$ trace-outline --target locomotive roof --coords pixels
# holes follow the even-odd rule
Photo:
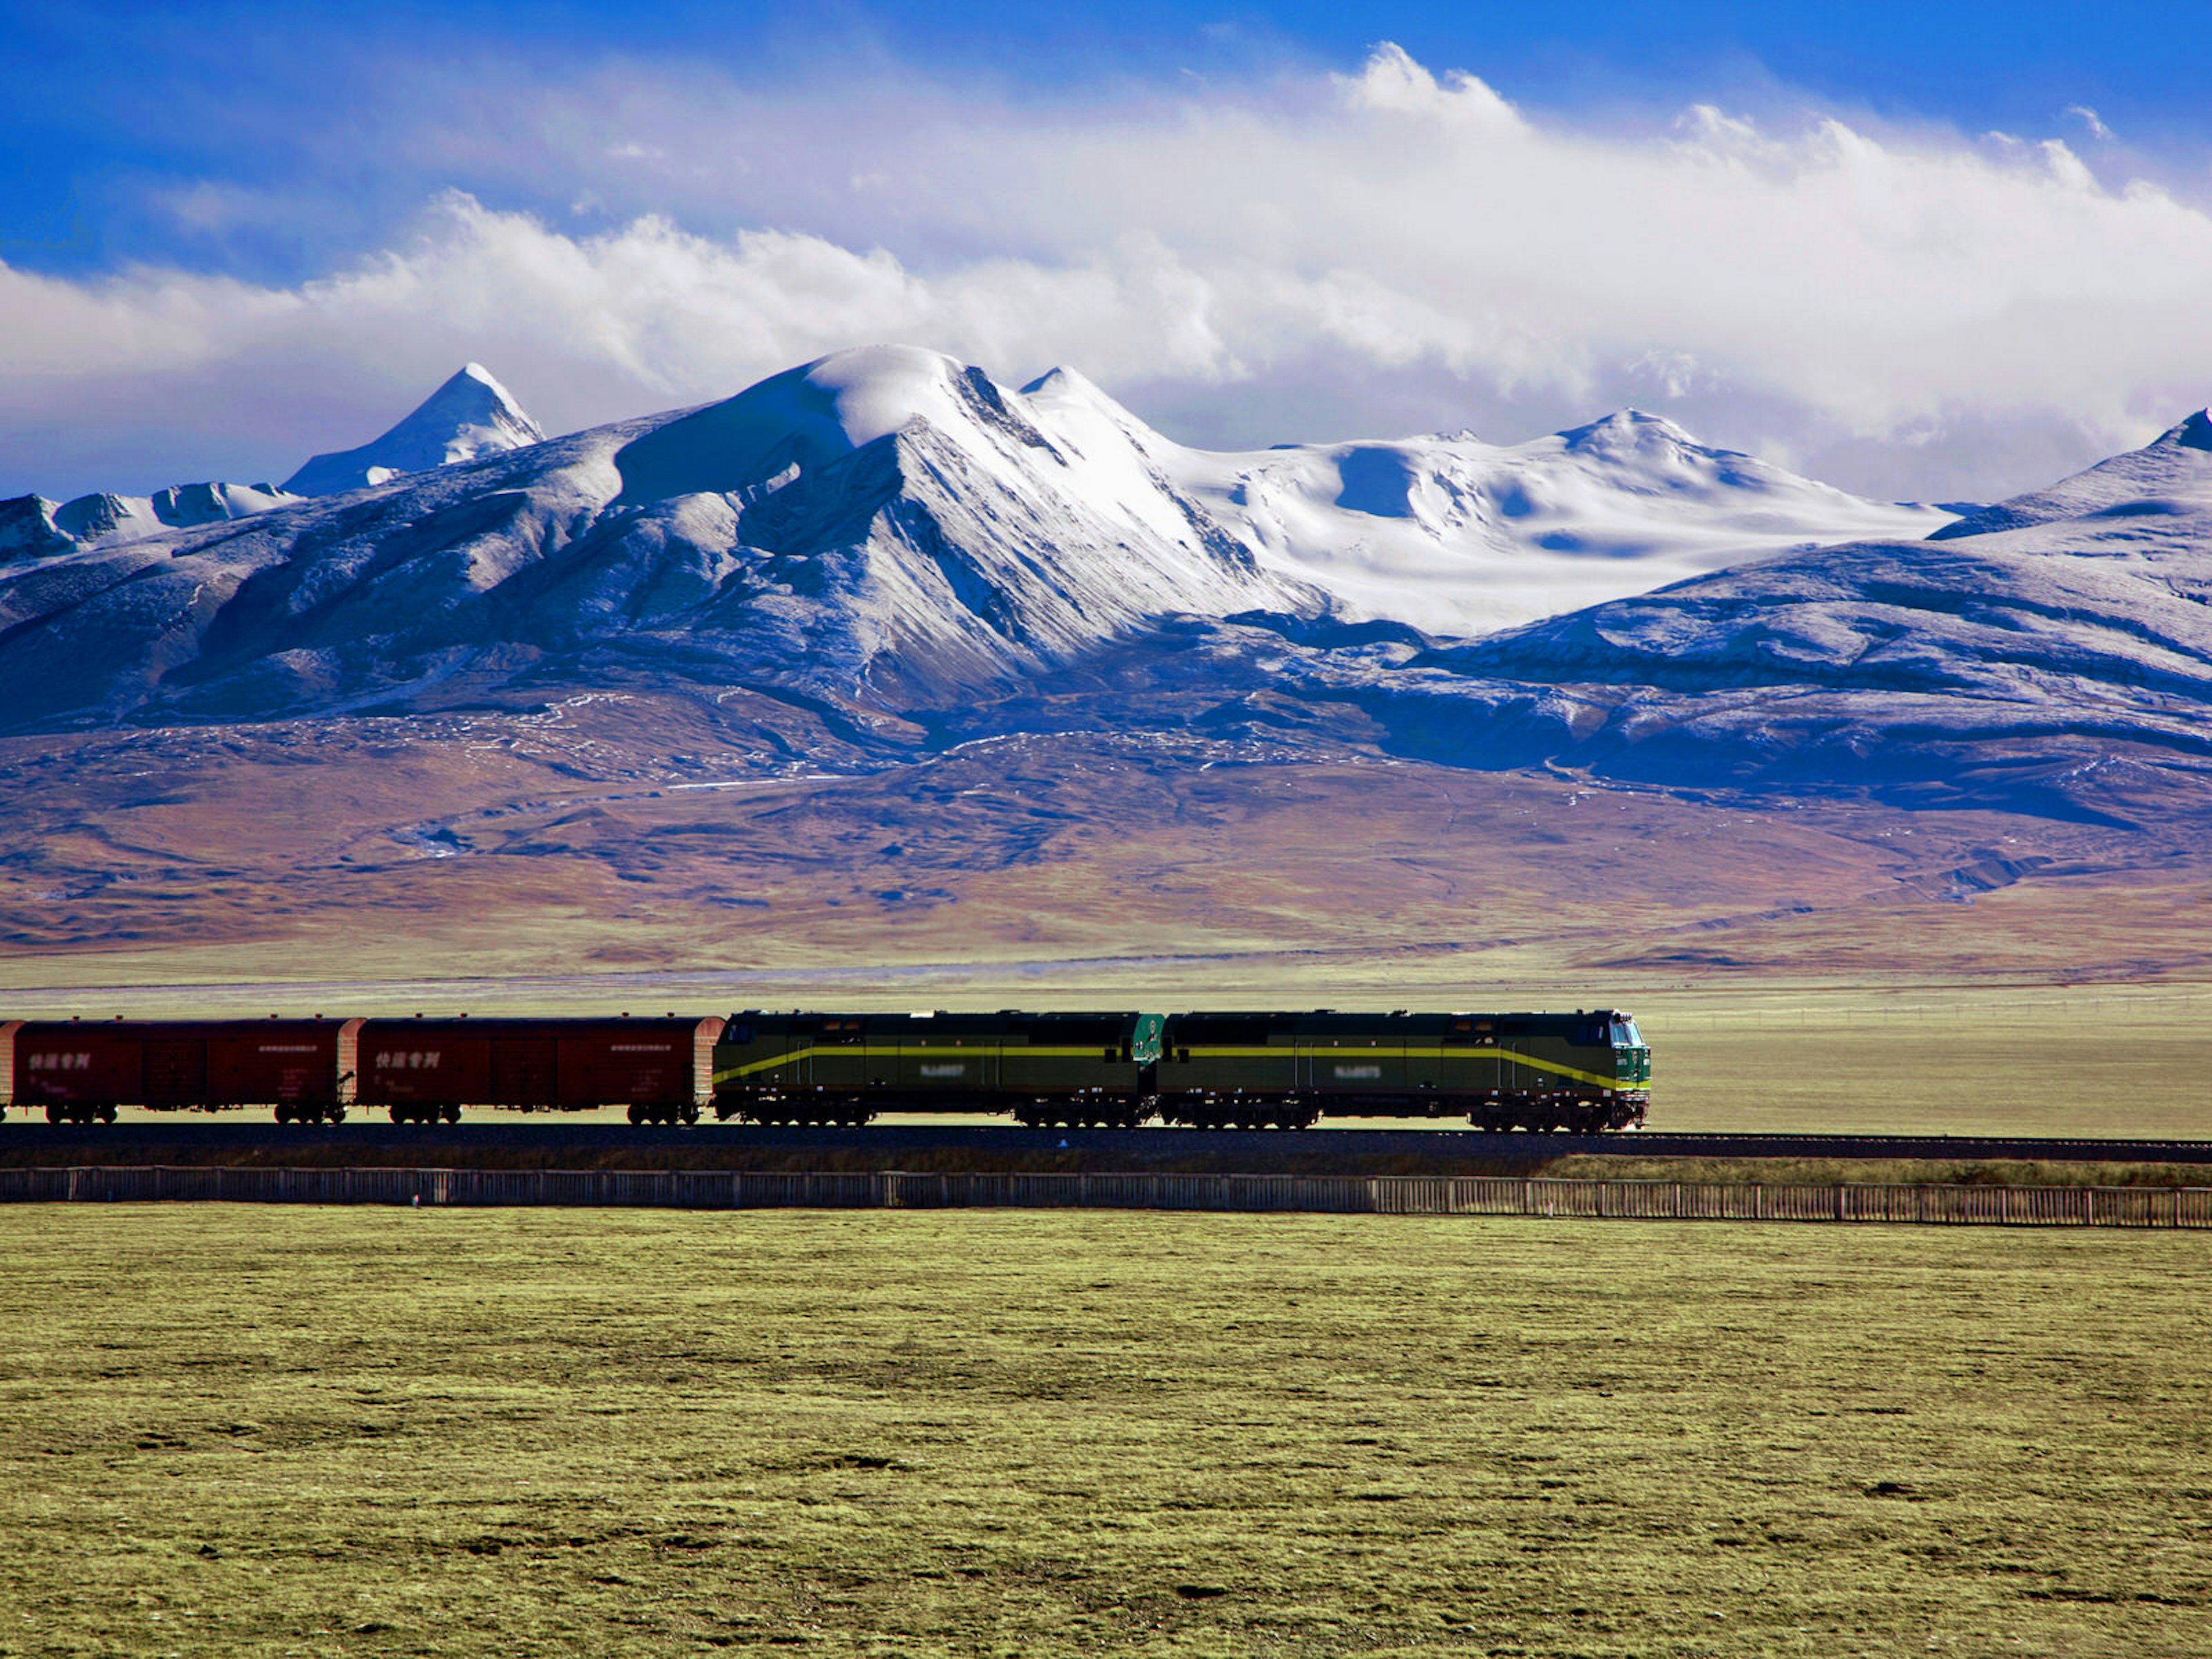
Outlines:
[[[1571,1012],[1389,1011],[1342,1011],[1332,1009],[1277,1011],[1240,1010],[1197,1011],[1168,1016],[1171,1023],[1205,1020],[1265,1022],[1272,1027],[1297,1030],[1366,1031],[1378,1027],[1409,1030],[1456,1028],[1460,1022],[1500,1024],[1508,1021],[1540,1026],[1570,1026],[1597,1020],[1626,1019],[1629,1015],[1607,1007]]]
[[[1028,1030],[1037,1025],[1100,1024],[1125,1025],[1152,1018],[1136,1011],[1031,1011],[891,1012],[745,1010],[732,1015],[729,1021],[773,1030],[842,1030],[887,1035],[903,1030],[938,1032],[988,1032]]]

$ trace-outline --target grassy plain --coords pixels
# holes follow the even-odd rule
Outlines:
[[[2185,1655],[2212,1653],[2212,1239],[2187,1236],[1188,1215],[270,1211],[196,1206],[0,1212],[0,1655],[645,1654],[787,1649],[825,1654]]]

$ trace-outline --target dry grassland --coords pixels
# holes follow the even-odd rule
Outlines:
[[[280,1212],[197,1206],[0,1213],[1,1655],[639,1655],[775,1649],[838,1654],[1557,1655],[2019,1654],[2115,1659],[2212,1653],[2211,1239],[2191,1236],[1174,1215]]]

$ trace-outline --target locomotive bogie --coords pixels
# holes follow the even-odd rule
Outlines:
[[[717,1096],[714,1109],[718,1119],[773,1126],[837,1127],[860,1127],[876,1117],[878,1106],[856,1096],[824,1090],[728,1091]]]
[[[1310,1128],[1322,1115],[1319,1100],[1291,1093],[1273,1097],[1231,1091],[1224,1093],[1189,1091],[1160,1097],[1158,1109],[1164,1123],[1206,1129]]]

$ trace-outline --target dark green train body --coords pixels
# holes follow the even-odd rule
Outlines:
[[[744,1012],[732,1017],[714,1054],[716,1115],[766,1123],[864,1123],[878,1111],[1008,1112],[1024,1125],[1130,1127],[1150,1117],[1163,1017],[1133,1012],[1040,1013],[1009,1011],[995,1013],[854,1014]]]
[[[1465,1116],[1479,1128],[1589,1133],[1633,1127],[1643,1122],[1649,1100],[1650,1054],[1631,1015],[1607,1010],[1572,1013],[1206,1012],[1169,1016],[1164,1029],[1157,1109],[1168,1122],[1210,1127],[1304,1127],[1324,1116]]]
[[[1650,1054],[1629,1014],[1605,1010],[1563,1013],[1126,1012],[891,1014],[750,1012],[732,1016],[714,1053],[714,1108],[718,1116],[764,1123],[864,1123],[882,1111],[1005,1113],[1030,1126],[1133,1127],[1153,1117],[1194,1127],[1305,1127],[1323,1116],[1462,1116],[1480,1128],[1589,1133],[1640,1125],[1648,1109]]]

